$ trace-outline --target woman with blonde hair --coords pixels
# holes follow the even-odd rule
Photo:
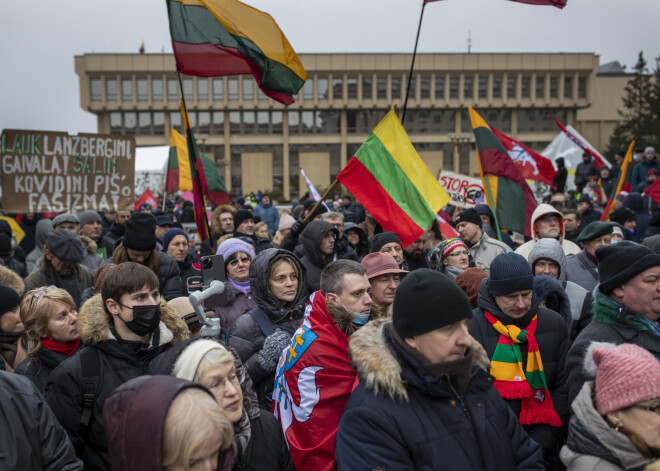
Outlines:
[[[70,294],[65,290],[51,286],[30,290],[25,296],[21,304],[20,311],[21,319],[24,325],[27,342],[27,358],[16,368],[16,373],[26,376],[31,379],[43,394],[48,376],[52,370],[67,358],[74,354],[81,346],[80,336],[76,327],[77,313],[74,301]]]

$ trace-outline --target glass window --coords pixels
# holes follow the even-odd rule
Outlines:
[[[317,99],[319,100],[324,99],[328,99],[328,79],[326,78],[318,78],[317,81]]]
[[[197,99],[200,100],[208,100],[209,96],[208,89],[208,79],[204,78],[198,78],[197,81]]]
[[[269,98],[259,87],[257,90],[258,100],[266,100]]]
[[[516,98],[517,92],[516,87],[517,89],[517,82],[516,77],[508,77],[507,80],[507,96],[509,99]]]
[[[392,77],[391,82],[391,96],[392,101],[396,101],[401,99],[401,79],[397,77]]]
[[[554,123],[553,116],[555,116],[560,122],[565,120],[566,111],[562,109],[529,109],[525,110],[518,110],[518,133],[533,132],[543,132],[556,130],[556,124]]]
[[[430,98],[430,78],[428,77],[421,77],[420,80],[420,98],[422,99],[426,99]]]
[[[174,79],[168,79],[167,83],[168,99],[169,100],[171,101],[175,101],[179,99],[179,92],[178,81]]]
[[[220,78],[214,78],[213,81],[213,99],[216,100],[223,100],[224,96],[224,79]]]
[[[454,170],[454,168],[453,145],[450,143],[446,143],[448,144],[443,144],[443,169],[446,169],[452,171]]]
[[[347,80],[347,86],[348,90],[347,91],[349,100],[350,99],[356,99],[357,97],[357,78],[355,77],[349,77]]]
[[[452,110],[432,110],[430,116],[430,128],[431,132],[442,133],[450,133],[455,131],[455,112]]]
[[[406,92],[409,96],[410,98],[415,99],[416,97],[416,80],[417,79],[413,78],[410,80],[410,84],[409,87]],[[408,87],[408,79],[406,76],[406,81],[405,86]]]
[[[436,77],[435,80],[435,98],[438,99],[444,99],[445,95],[445,78],[443,77]]]
[[[529,77],[522,77],[521,88],[521,94],[522,98],[530,98],[531,94],[531,78]]]
[[[110,112],[110,134],[122,134],[122,114],[119,112]]]
[[[485,114],[484,118],[488,124],[500,131],[505,132],[510,132],[511,128],[511,111],[506,109],[488,109],[480,111]]]
[[[300,124],[299,113],[298,111],[289,111],[288,114],[288,118],[289,134],[298,134],[300,133],[299,124]]]
[[[550,98],[558,98],[558,93],[559,81],[558,77],[551,77],[550,80]]]
[[[586,98],[587,92],[587,81],[586,77],[579,77],[578,82],[578,98]]]
[[[387,78],[379,77],[377,79],[377,98],[380,99],[386,99],[387,97]]]
[[[198,116],[197,131],[201,134],[210,134],[211,114],[209,111],[199,111]]]
[[[257,111],[257,132],[261,134],[269,134],[269,111]]]
[[[564,98],[569,98],[569,99],[573,97],[573,78],[571,77],[565,77],[564,80]]]
[[[314,111],[301,111],[301,126],[303,134],[309,134],[314,132]]]
[[[195,129],[196,127],[197,119],[196,112],[194,111],[188,111],[188,115],[191,129]]]
[[[488,78],[486,77],[479,77],[478,82],[478,89],[479,99],[487,99],[488,95]]]
[[[282,132],[283,118],[283,112],[281,111],[273,111],[271,114],[271,120],[272,132],[281,134]]]
[[[243,100],[253,100],[254,98],[254,82],[252,78],[252,77],[248,78],[243,78],[242,84],[243,86]]]
[[[147,135],[151,134],[151,112],[139,112],[138,114],[139,134],[143,135]]]
[[[223,111],[214,111],[212,114],[212,119],[213,133],[218,134],[224,134],[224,118],[225,116]]]
[[[313,100],[314,96],[314,83],[313,78],[308,78],[304,84],[303,87],[303,99],[308,100]]]
[[[327,110],[324,110],[316,112],[315,117],[317,129],[317,133],[328,134],[338,134],[340,131],[340,117],[341,115],[339,111]]]
[[[254,134],[257,132],[256,127],[256,116],[254,111],[243,111],[243,134]]]
[[[133,99],[133,93],[132,80],[128,79],[124,79],[123,81],[122,79],[122,100],[125,101],[132,101]]]
[[[115,101],[117,98],[117,81],[114,79],[108,79],[106,82],[106,99],[110,101]]]
[[[146,79],[138,79],[137,82],[137,99],[140,101],[144,101],[148,100],[148,83]]]
[[[456,98],[458,98],[459,94],[459,78],[457,77],[450,77],[450,82],[449,87],[450,97],[451,99]]]
[[[164,112],[154,112],[153,115],[153,133],[156,135],[164,135],[164,120],[165,120],[164,116]]]
[[[136,134],[136,112],[124,112],[124,134]]]
[[[464,81],[463,94],[464,98],[468,99],[472,99],[473,97],[474,81],[472,77],[464,77]]]
[[[537,75],[536,79],[536,83],[535,98],[539,99],[544,98],[545,98],[545,78],[543,77],[538,77]]]
[[[152,100],[157,101],[161,101],[163,98],[163,80],[161,79],[156,79],[152,80]]]
[[[184,98],[187,100],[193,100],[193,79],[183,79],[183,90]]]
[[[102,97],[102,83],[100,79],[91,79],[90,83],[91,95],[91,100],[94,101],[100,101]]]
[[[175,128],[179,131],[182,131],[182,118],[180,112],[176,111],[172,111],[174,112],[170,112],[170,126]]]
[[[333,78],[332,93],[333,91],[333,99],[343,99],[343,79],[341,78]]]
[[[357,129],[358,116],[358,112],[353,110],[349,110],[346,112],[347,122],[347,132],[350,133],[355,133]]]
[[[492,88],[492,98],[494,99],[503,97],[502,96],[502,78],[500,77],[493,77]]]
[[[238,98],[238,79],[233,78],[229,78],[227,81],[228,91],[228,99],[233,100],[237,100]]]
[[[372,98],[373,87],[372,86],[372,78],[370,77],[363,77],[362,80],[362,99],[365,100],[371,100]]]
[[[229,112],[229,122],[230,132],[233,134],[237,134],[240,132],[241,118],[241,112],[239,111],[233,111]]]

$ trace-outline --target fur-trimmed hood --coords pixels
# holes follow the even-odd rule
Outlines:
[[[97,294],[84,303],[80,309],[76,325],[80,334],[81,340],[88,345],[92,345],[104,342],[114,338],[110,330],[110,316],[107,312],[103,304],[101,294]],[[160,340],[161,344],[171,341],[176,344],[188,338],[190,334],[185,323],[175,311],[162,299],[160,306],[162,315],[159,327],[161,335]]]
[[[573,321],[571,309],[570,301],[561,283],[553,277],[543,275],[541,276],[534,276],[533,282],[534,292],[538,298],[547,308],[559,313],[570,328]]]
[[[351,336],[349,343],[349,354],[360,379],[365,388],[375,394],[386,393],[395,401],[408,402],[407,384],[402,377],[402,366],[388,346],[384,337],[384,328],[391,326],[391,318],[381,318],[370,322]],[[489,372],[490,366],[490,361],[487,354],[483,348],[473,337],[471,350],[474,362],[484,371]]]
[[[9,268],[4,266],[0,265],[0,283],[1,283],[13,289],[21,296],[23,295],[25,290],[25,286],[22,278],[15,272]]]

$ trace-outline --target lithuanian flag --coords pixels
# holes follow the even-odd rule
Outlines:
[[[185,138],[172,127],[170,138],[170,147],[166,180],[165,191],[193,191],[193,186],[187,142]],[[197,162],[197,165],[200,170],[200,176],[205,196],[209,198],[213,204],[218,205],[230,202],[230,195],[227,191],[223,179],[219,173],[217,168],[211,159],[200,152]]]
[[[293,97],[304,84],[307,74],[299,58],[273,18],[268,14],[235,0],[167,0],[173,48],[178,70],[185,74],[205,77],[247,74],[252,74],[263,92],[268,96],[284,104],[294,103]]]
[[[610,214],[614,208],[613,204],[615,196],[622,191],[632,192],[631,187],[633,167],[632,162],[633,152],[635,141],[633,140],[630,145],[621,166],[617,182],[608,198],[607,204],[600,219],[602,221],[608,221]]]
[[[532,191],[520,171],[517,164],[512,160],[504,147],[481,116],[470,106],[469,111],[479,157],[480,171],[489,206],[496,216],[496,223],[498,231],[504,229],[518,232],[531,237],[531,215],[536,207],[537,203]]]
[[[438,211],[450,201],[450,197],[420,158],[409,139],[398,117],[392,109],[373,131],[336,178],[347,188],[385,229],[398,235],[404,248],[413,243],[417,238],[434,220]]]

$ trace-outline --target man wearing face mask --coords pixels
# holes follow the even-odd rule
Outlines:
[[[116,387],[133,378],[146,374],[146,368],[153,358],[171,346],[188,338],[188,330],[184,321],[162,299],[158,290],[159,284],[157,276],[146,266],[131,262],[125,262],[111,269],[106,275],[100,293],[86,302],[79,312],[77,324],[81,339],[86,346],[60,364],[49,376],[45,396],[75,447],[78,457],[83,460],[86,469],[111,470],[111,463],[107,447],[102,413],[105,400]]]
[[[321,289],[310,296],[303,323],[293,336],[289,345],[283,351],[278,363],[273,394],[274,412],[282,427],[296,469],[330,470],[337,467],[334,449],[335,438],[341,413],[356,383],[356,374],[348,354],[348,344],[350,336],[368,321],[379,315],[377,310],[371,311],[370,285],[364,266],[352,260],[340,260],[328,264],[323,270],[320,281]]]

